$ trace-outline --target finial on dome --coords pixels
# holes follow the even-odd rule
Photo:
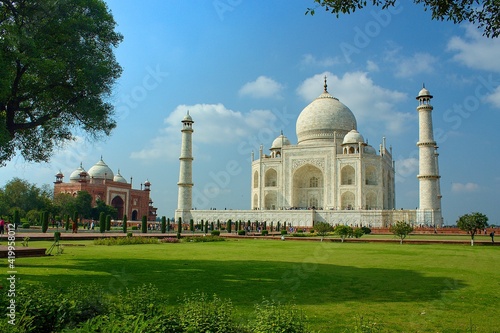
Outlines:
[[[280,135],[283,135],[283,130],[281,130],[280,133]]]
[[[327,93],[328,93],[327,88],[327,77],[325,74],[324,79],[324,92]]]
[[[424,82],[422,87],[423,87],[424,90],[425,88],[425,84]]]

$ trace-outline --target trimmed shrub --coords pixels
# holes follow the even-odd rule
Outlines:
[[[220,231],[218,230],[212,230],[211,233],[212,236],[219,236],[220,235]]]
[[[166,233],[166,217],[164,216],[162,216],[161,221],[161,233]]]
[[[67,216],[66,214],[65,229],[67,231],[68,231],[70,227],[70,218],[69,213]]]
[[[261,233],[262,236],[267,236],[269,233],[269,231],[267,230],[263,230]]]
[[[192,219],[190,219],[189,226],[191,232],[194,232],[194,220]]]
[[[226,224],[227,226],[226,228],[228,233],[231,233],[232,223],[231,219],[229,219]]]
[[[100,232],[103,233],[105,232],[106,226],[106,216],[104,212],[100,212],[99,219],[99,224]]]
[[[110,231],[111,229],[111,215],[106,215],[106,231]]]
[[[182,232],[182,219],[180,216],[178,219],[177,228],[177,233],[179,237]]]
[[[97,245],[105,245],[109,246],[114,245],[123,245],[146,244],[156,244],[158,243],[158,239],[153,237],[142,237],[139,236],[135,237],[116,237],[96,239],[94,240],[94,244]]]
[[[127,232],[127,237],[132,237],[133,235],[133,233],[131,232]]]
[[[238,235],[243,236],[246,234],[245,230],[238,230]]]
[[[362,230],[364,234],[371,234],[371,229],[368,227],[363,226],[362,228],[361,226],[361,230]]]
[[[30,223],[26,222],[22,224],[22,228],[27,229],[31,228],[30,227]]]
[[[144,215],[142,217],[142,223],[141,228],[142,226],[141,232],[143,233],[147,233],[147,217],[148,216]]]
[[[128,215],[124,214],[122,224],[123,232],[126,233],[127,233],[127,216]]]
[[[281,230],[281,235],[286,235],[287,234],[287,230]]]
[[[42,228],[42,232],[45,233],[47,232],[49,223],[49,218],[48,220],[49,215],[48,212],[44,211],[41,214]]]
[[[61,233],[59,231],[55,231],[57,232],[54,232],[54,241],[56,241],[56,242],[60,240],[61,236]]]
[[[185,240],[187,242],[213,242],[226,241],[226,239],[222,237],[216,236],[215,236],[195,237],[197,236],[193,237],[186,237]]]
[[[136,226],[132,226],[131,228],[134,232],[134,230],[138,230],[138,227]]]

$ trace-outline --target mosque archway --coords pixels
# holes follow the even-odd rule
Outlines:
[[[306,164],[295,171],[293,177],[292,206],[295,208],[305,209],[314,207],[316,209],[320,209],[323,207],[324,199],[324,179],[323,172],[318,168],[310,164]]]
[[[137,210],[133,210],[132,215],[132,221],[137,221],[138,219],[138,212]]]
[[[341,185],[355,185],[355,171],[353,167],[349,165],[345,166],[341,169]]]
[[[355,205],[355,196],[353,192],[347,191],[348,192],[344,192],[341,197],[341,205],[342,209],[346,210],[350,210],[354,209]]]
[[[378,209],[377,200],[377,195],[373,192],[369,192],[366,194],[365,201],[366,209],[370,210],[373,209]]]
[[[377,185],[377,176],[376,167],[374,166],[366,166],[365,171],[365,184],[368,185]]]
[[[123,199],[119,196],[117,196],[113,198],[111,202],[111,206],[115,208],[117,210],[117,214],[116,218],[119,219],[123,219],[124,209],[124,203]]]
[[[274,191],[265,195],[265,209],[268,210],[276,210],[277,208],[277,193]]]
[[[270,169],[266,171],[265,176],[265,186],[268,187],[273,187],[277,186],[277,173],[275,169]]]

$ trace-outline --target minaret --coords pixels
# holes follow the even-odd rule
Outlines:
[[[432,114],[433,108],[430,102],[433,96],[430,93],[424,86],[416,98],[419,104],[417,108],[419,116],[419,140],[417,143],[419,150],[419,173],[417,177],[419,180],[419,208],[417,212],[417,223],[438,226],[442,226],[441,196],[440,189],[440,178],[438,164],[438,156],[436,143],[433,135]]]
[[[180,162],[180,169],[178,187],[178,205],[175,216],[176,222],[180,216],[183,222],[187,221],[191,218],[192,200],[192,189],[193,185],[192,176],[192,164],[193,160],[192,153],[192,136],[193,130],[192,126],[194,122],[188,112],[182,121],[183,126],[181,131],[182,135]]]

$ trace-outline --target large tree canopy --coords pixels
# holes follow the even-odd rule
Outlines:
[[[113,84],[123,71],[114,57],[113,50],[122,41],[122,36],[114,31],[116,23],[103,0],[0,0],[0,165],[11,159],[18,152],[28,161],[38,162],[49,160],[55,148],[67,141],[73,139],[75,130],[79,128],[83,129],[91,139],[96,139],[109,135],[116,124],[113,118],[113,106],[106,100],[112,92]]]
[[[412,0],[417,4],[423,4],[425,10],[431,11],[433,19],[440,20],[449,20],[455,23],[460,23],[466,21],[476,24],[480,28],[484,29],[483,35],[491,38],[500,36],[500,1],[496,0]],[[342,14],[348,14],[364,7],[371,3],[375,6],[381,6],[383,10],[396,5],[397,0],[374,0],[370,1],[362,0],[313,0],[327,11],[337,15]],[[306,14],[314,15],[315,8],[308,8]]]

